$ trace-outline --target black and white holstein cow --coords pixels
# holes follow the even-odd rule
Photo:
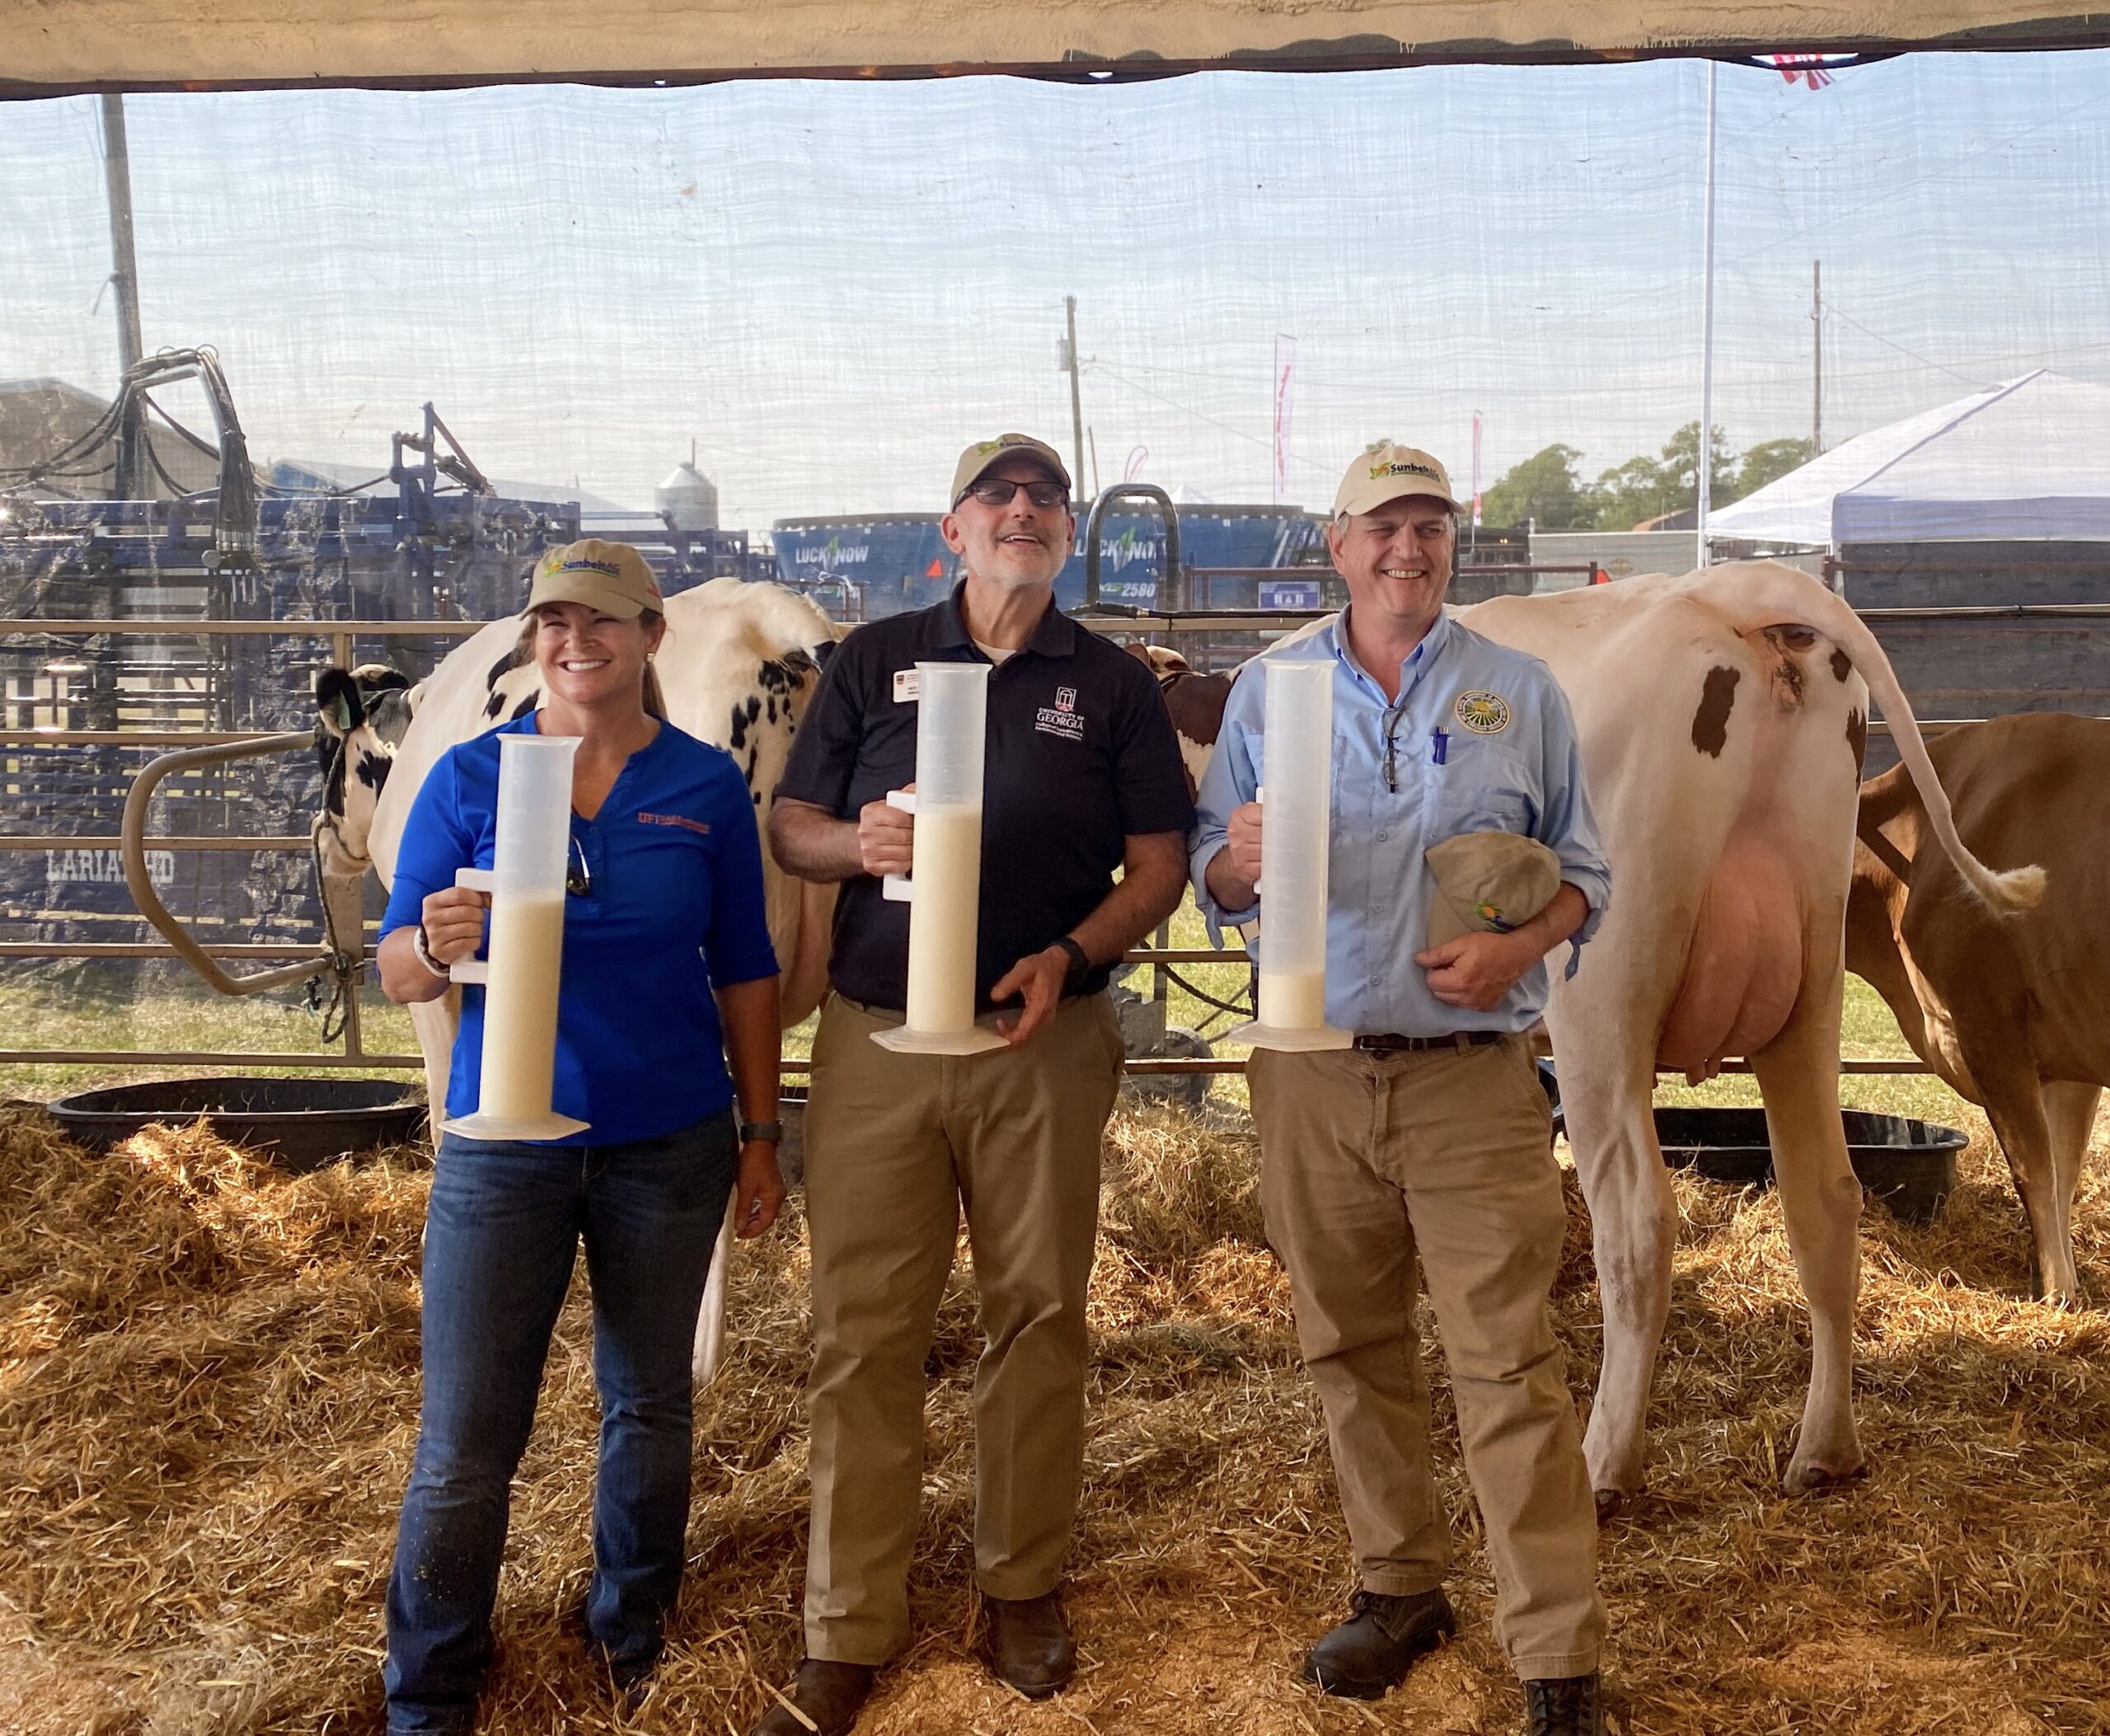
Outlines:
[[[742,767],[762,832],[767,922],[781,968],[781,1016],[787,1029],[809,1016],[823,997],[836,889],[795,879],[779,870],[767,849],[768,807],[822,659],[843,631],[809,601],[778,585],[722,577],[667,599],[667,633],[655,659],[670,722],[687,733],[728,750]],[[511,617],[491,622],[460,645],[414,690],[393,670],[326,670],[317,678],[318,748],[324,758],[326,805],[313,826],[326,876],[359,876],[370,868],[388,885],[406,816],[424,777],[447,748],[537,706],[540,692],[533,662],[518,660],[522,622]],[[410,1008],[435,1113],[446,1100],[452,1050],[460,1017],[458,990]],[[730,1222],[722,1232],[697,1329],[696,1367],[699,1385],[711,1377],[720,1344]]]
[[[1705,1080],[1733,1057],[1749,1059],[1761,1089],[1788,1235],[1812,1320],[1812,1368],[1799,1435],[1784,1483],[1801,1490],[1856,1473],[1864,1464],[1850,1401],[1861,1192],[1848,1161],[1837,1091],[1845,918],[1853,869],[1861,758],[1871,692],[1891,727],[1935,836],[1973,895],[1995,913],[2016,913],[2040,901],[2045,875],[2034,866],[1994,875],[1963,847],[1903,692],[1875,638],[1845,603],[1808,575],[1775,563],[1740,563],[1541,596],[1497,598],[1460,611],[1464,625],[1546,662],[1572,702],[1594,806],[1613,867],[1611,906],[1572,980],[1555,969],[1547,1014],[1569,1138],[1591,1215],[1604,1322],[1604,1356],[1585,1448],[1601,1512],[1642,1487],[1648,1401],[1669,1303],[1677,1213],[1653,1120],[1652,1094],[1658,1069]]]

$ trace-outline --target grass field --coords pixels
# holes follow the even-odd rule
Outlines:
[[[135,983],[97,992],[69,991],[30,974],[0,975],[0,1030],[12,1033],[8,1048],[314,1052],[320,1041],[320,1023],[291,989],[238,1001],[219,998],[171,965],[157,964]],[[1915,1116],[1983,1131],[1976,1113],[1930,1076],[1842,1077],[1842,1105]],[[88,1064],[0,1066],[0,1097],[42,1100],[73,1091],[159,1077],[171,1069]],[[1862,1058],[1909,1058],[1910,1050],[1881,998],[1859,978],[1846,982],[1842,1048],[1845,1056]],[[372,1053],[415,1054],[418,1049],[406,1011],[390,1004],[369,984],[361,1002],[365,1050]],[[1749,1105],[1760,1101],[1754,1080],[1731,1074],[1695,1090],[1667,1080],[1658,1087],[1658,1103],[1679,1105]],[[1214,1000],[1240,1002],[1246,992],[1248,968],[1241,964],[1179,966],[1177,974]],[[1168,1020],[1216,1039],[1236,1021],[1175,984],[1169,991]],[[1170,944],[1181,948],[1207,945],[1203,922],[1190,901],[1175,915]],[[1212,1101],[1244,1107],[1243,1077],[1231,1074],[1212,1081]],[[811,1023],[786,1034],[785,1053],[802,1058],[810,1051]],[[1148,972],[1139,969],[1130,981],[1147,993]],[[1217,1053],[1240,1057],[1245,1050],[1217,1041]]]

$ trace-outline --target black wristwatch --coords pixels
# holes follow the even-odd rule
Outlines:
[[[774,1143],[781,1142],[783,1136],[781,1121],[752,1122],[743,1120],[738,1122],[738,1138],[742,1144],[754,1141],[764,1141]]]
[[[1066,953],[1070,961],[1062,984],[1062,992],[1067,995],[1078,992],[1085,978],[1091,974],[1094,967],[1086,951],[1074,936],[1066,934],[1053,943]]]

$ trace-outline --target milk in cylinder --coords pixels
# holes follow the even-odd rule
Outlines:
[[[565,909],[565,873],[570,838],[572,773],[579,739],[533,733],[501,735],[492,867],[463,867],[455,884],[490,895],[488,959],[457,960],[448,970],[452,980],[485,985],[478,1106],[472,1114],[448,1119],[443,1128],[462,1137],[485,1140],[549,1140],[588,1130],[588,1123],[556,1111],[552,1095]]]
[[[490,912],[489,956],[505,962],[501,994],[485,993],[479,1108],[484,1114],[511,1119],[547,1115],[551,1107],[565,913],[564,894],[553,897],[502,893],[495,895]]]
[[[1259,975],[1259,1023],[1275,1029],[1301,1029],[1322,1027],[1325,1022],[1325,973],[1322,970],[1270,973],[1264,969]]]
[[[964,1031],[973,1024],[979,880],[982,814],[979,805],[937,808],[919,801],[915,820],[911,931],[906,1013],[907,1024],[917,1030],[933,1033]]]
[[[915,814],[911,875],[887,877],[885,896],[911,903],[904,1022],[871,1034],[874,1043],[897,1052],[961,1056],[1006,1047],[1002,1035],[976,1025],[974,1017],[988,664],[927,660],[917,664],[917,783],[913,792],[889,791],[888,803]]]
[[[1265,787],[1255,792],[1264,814],[1258,959],[1258,1017],[1226,1034],[1231,1040],[1283,1051],[1315,1051],[1348,1047],[1353,1034],[1326,1025],[1325,1007],[1333,748],[1332,707],[1334,667],[1329,660],[1273,658],[1265,664],[1264,749]]]

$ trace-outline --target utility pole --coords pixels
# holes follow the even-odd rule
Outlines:
[[[1813,390],[1812,434],[1812,456],[1821,455],[1823,450],[1822,434],[1822,344],[1821,261],[1812,260],[1812,299],[1811,316],[1812,326]]]
[[[1063,358],[1070,376],[1075,457],[1075,488],[1081,490],[1085,484],[1086,453],[1081,405],[1081,391],[1076,334],[1076,298],[1066,296],[1067,334]]]
[[[119,328],[121,377],[127,377],[141,359],[143,350],[126,130],[122,94],[105,93],[101,99],[106,160],[106,178]],[[129,401],[119,433],[115,471],[112,479],[111,498],[121,500],[141,499],[147,495],[143,423],[135,401]]]

